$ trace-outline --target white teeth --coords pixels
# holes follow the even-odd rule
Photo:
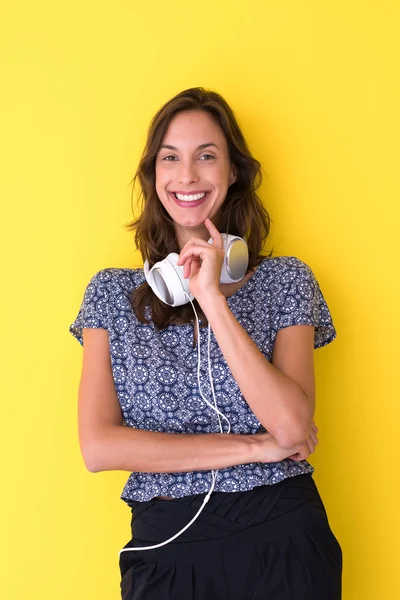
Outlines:
[[[187,195],[180,194],[176,193],[175,196],[181,201],[185,201],[189,202],[199,200],[205,197],[206,193],[202,193]]]

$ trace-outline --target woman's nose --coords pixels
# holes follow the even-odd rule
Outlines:
[[[182,161],[179,166],[178,181],[181,183],[186,184],[198,181],[199,179],[196,168],[195,164],[193,162],[189,161],[186,162]]]

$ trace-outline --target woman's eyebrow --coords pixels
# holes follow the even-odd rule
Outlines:
[[[213,146],[219,149],[217,145],[214,143],[211,142],[209,143],[202,144],[197,147],[197,150],[207,148],[205,147]],[[164,149],[177,150],[179,149],[171,145],[161,145],[160,148],[161,149],[166,148]]]

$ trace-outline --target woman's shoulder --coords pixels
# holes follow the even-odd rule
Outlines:
[[[275,255],[271,256],[264,256],[258,267],[265,273],[271,273],[272,275],[283,274],[290,272],[310,272],[311,268],[304,260],[292,255]]]
[[[89,284],[97,288],[101,287],[115,293],[119,291],[131,292],[134,289],[143,283],[145,279],[143,268],[110,267],[106,267],[95,272],[90,281]]]

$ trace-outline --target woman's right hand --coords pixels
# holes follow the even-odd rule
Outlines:
[[[259,442],[259,448],[257,453],[260,457],[257,462],[262,462],[266,463],[273,462],[278,462],[287,458],[297,461],[306,460],[309,455],[313,453],[318,442],[318,428],[314,422],[309,436],[303,443],[299,444],[292,448],[282,448],[271,434],[267,433],[257,434],[253,437]]]
[[[310,454],[312,454],[315,450],[315,448],[319,441],[317,436],[318,428],[314,422],[309,436],[302,444],[301,444],[296,447],[296,452],[288,457],[289,458],[296,461],[306,460]]]

